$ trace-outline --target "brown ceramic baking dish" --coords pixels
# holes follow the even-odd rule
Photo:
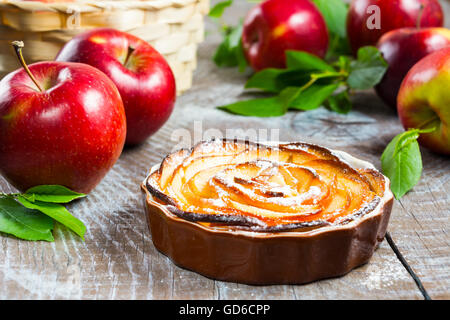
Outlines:
[[[337,158],[347,166],[363,170],[369,169],[383,178],[384,190],[370,210],[343,220],[338,223],[301,225],[297,224],[295,228],[284,228],[277,230],[246,227],[231,224],[227,225],[211,223],[204,223],[180,214],[179,210],[174,210],[172,202],[148,180],[151,175],[161,169],[161,165],[154,167],[141,185],[145,198],[145,204],[149,227],[155,247],[179,266],[196,272],[212,279],[256,285],[283,284],[302,284],[321,279],[344,275],[356,267],[368,262],[374,251],[385,236],[393,202],[393,196],[389,187],[389,180],[376,171],[371,164],[353,157],[343,152],[330,150],[313,145],[301,144]],[[192,149],[182,151],[187,157],[198,145]],[[237,142],[262,147],[268,146],[244,142]]]

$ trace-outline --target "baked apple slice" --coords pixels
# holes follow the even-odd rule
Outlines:
[[[340,274],[368,260],[376,246],[384,237],[393,199],[389,186],[389,180],[368,163],[352,157],[348,154],[305,143],[290,143],[274,145],[253,143],[248,141],[215,140],[200,143],[189,150],[181,150],[167,156],[160,165],[151,172],[143,184],[145,194],[150,227],[155,245],[179,264],[215,278],[248,283],[301,283],[308,279],[314,279]],[[246,261],[255,255],[255,263],[265,262],[272,269],[274,263],[259,256],[265,252],[281,264],[284,258],[289,262],[282,267],[289,276],[281,277],[263,271],[266,278],[256,275],[248,275],[246,279],[234,272],[228,273],[221,267],[231,266],[243,272],[248,269],[235,263],[243,260],[242,249],[234,246],[247,246]],[[307,260],[315,265],[334,263],[337,268],[317,266],[322,272],[311,271],[305,266],[303,275],[287,269],[293,259],[304,264]],[[230,244],[238,253],[224,253]],[[321,256],[325,253],[331,255],[330,262]],[[341,257],[335,255],[343,249],[346,253]],[[198,262],[194,254],[205,259]],[[225,258],[216,257],[219,251]]]
[[[350,166],[328,150],[315,146],[304,144],[285,144],[275,147],[245,142],[225,141],[202,142],[190,151],[182,150],[168,156],[163,162],[160,168],[151,174],[147,181],[148,191],[163,203],[168,204],[167,209],[176,215],[191,221],[229,223],[242,229],[262,232],[271,230],[284,231],[305,227],[331,225],[341,222],[356,214],[367,212],[383,196],[384,190],[385,178],[373,169],[358,170]]]

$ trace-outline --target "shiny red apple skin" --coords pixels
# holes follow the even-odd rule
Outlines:
[[[85,63],[102,71],[115,83],[121,95],[125,109],[127,121],[127,132],[126,145],[132,145],[140,144],[162,127],[169,118],[173,110],[176,98],[176,88],[175,79],[171,69],[163,56],[156,51],[153,47],[143,40],[124,32],[107,28],[93,30],[77,35],[66,44],[57,55],[56,61],[67,61]],[[126,67],[124,63],[130,47],[134,48]]]
[[[450,46],[450,30],[445,28],[404,28],[391,31],[382,36],[377,45],[378,49],[382,52],[383,56],[390,66],[381,82],[376,86],[376,90],[379,96],[390,106],[395,109],[397,108],[397,96],[402,82],[408,71],[420,60],[431,53],[444,48]]]
[[[445,48],[430,54],[421,60],[410,70],[402,83],[398,97],[398,111],[399,117],[405,129],[415,128],[422,129],[429,129],[436,128],[433,132],[420,135],[419,142],[421,145],[437,153],[446,155],[450,155],[450,52],[450,48]]]
[[[285,50],[291,50],[305,51],[319,57],[323,58],[327,52],[329,41],[329,37],[327,27],[323,17],[313,2],[306,0],[267,0],[256,6],[249,12],[244,22],[242,40],[244,53],[248,62],[254,70],[258,71],[267,68],[284,68],[286,65]]]
[[[375,46],[382,35],[392,30],[407,27],[417,27],[419,18],[420,18],[420,27],[424,28],[429,27],[442,27],[444,22],[444,14],[441,6],[437,0],[353,0],[350,6],[347,18],[347,30],[349,41],[353,52],[356,56],[358,49],[364,46]],[[375,12],[367,12],[369,7],[374,5],[379,8],[379,15],[380,29],[369,29],[367,25],[367,21]],[[423,11],[420,7],[423,6]]]
[[[40,92],[24,70],[20,69],[11,73],[0,81],[0,173],[14,186],[22,191],[36,185],[51,184],[63,185],[77,192],[88,193],[98,184],[118,159],[123,149],[126,133],[126,120],[122,101],[118,90],[109,78],[97,69],[84,64],[53,62],[41,62],[28,66],[44,91]]]

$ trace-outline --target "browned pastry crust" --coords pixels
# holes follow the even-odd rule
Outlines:
[[[366,162],[358,160],[344,153],[333,151],[314,145],[302,143],[283,144],[274,146],[242,141],[219,140],[200,143],[190,150],[181,150],[166,157],[160,166],[151,172],[142,185],[144,192],[149,224],[155,246],[179,265],[215,279],[252,284],[274,284],[303,283],[344,274],[368,261],[385,234],[393,201],[388,179]]]

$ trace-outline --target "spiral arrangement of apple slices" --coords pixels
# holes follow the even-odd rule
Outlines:
[[[254,231],[286,231],[310,229],[330,225],[343,224],[372,211],[377,206],[385,191],[386,181],[384,176],[374,169],[368,168],[360,169],[352,167],[331,151],[318,146],[302,143],[295,143],[272,146],[240,141],[215,140],[201,143],[190,150],[181,150],[166,157],[158,169],[151,173],[147,180],[147,187],[155,200],[166,206],[169,211],[181,218],[211,226],[219,227],[223,226]]]

